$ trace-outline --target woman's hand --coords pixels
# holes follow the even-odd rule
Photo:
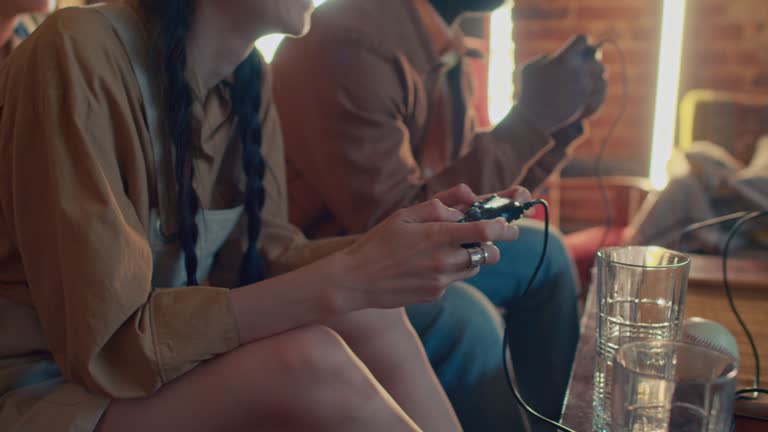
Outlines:
[[[339,299],[347,310],[370,308],[394,308],[410,304],[428,302],[439,298],[450,283],[472,277],[479,271],[479,267],[470,267],[470,253],[460,245],[470,243],[481,243],[488,256],[486,264],[495,264],[500,258],[499,249],[487,242],[516,240],[519,230],[502,219],[459,224],[455,223],[463,217],[463,212],[444,205],[438,198],[416,206],[398,211],[368,233],[352,246],[338,254],[337,259],[345,275]],[[471,205],[475,195],[462,187],[450,194],[446,193],[442,197],[455,206]]]
[[[479,196],[474,193],[470,187],[465,184],[461,184],[450,189],[438,193],[434,195],[434,199],[438,200],[448,207],[464,212],[473,204],[489,197],[491,195],[485,195]],[[516,201],[522,204],[529,202],[532,198],[531,193],[525,188],[521,186],[513,186],[505,190],[501,191],[495,193],[496,195]]]

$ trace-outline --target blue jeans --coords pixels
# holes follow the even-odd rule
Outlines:
[[[466,431],[498,431],[521,430],[525,427],[515,400],[505,383],[501,351],[501,315],[487,300],[506,310],[510,334],[511,356],[517,381],[524,399],[540,413],[554,419],[559,419],[579,334],[577,304],[577,281],[573,264],[558,233],[550,233],[548,253],[539,275],[529,291],[526,286],[538,260],[543,242],[543,228],[540,223],[526,221],[520,224],[520,238],[514,242],[497,244],[503,254],[500,264],[483,268],[481,273],[467,282],[482,292],[484,297],[463,284],[450,287],[442,299],[431,304],[411,306],[407,310],[411,322],[421,338],[431,362]],[[551,430],[538,421],[530,419],[532,430]]]

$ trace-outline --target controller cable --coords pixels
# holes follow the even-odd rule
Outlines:
[[[624,116],[628,106],[628,89],[629,85],[624,52],[614,40],[604,39],[593,47],[596,52],[604,43],[613,46],[619,55],[621,66],[623,87],[621,108],[619,112],[601,141],[595,165],[596,174],[598,178],[598,184],[605,210],[606,218],[604,224],[605,228],[598,249],[602,248],[606,243],[609,232],[613,225],[613,212],[602,172],[604,155],[607,145]],[[526,403],[520,393],[509,370],[509,350],[510,326],[507,320],[504,332],[502,350],[502,362],[504,366],[506,381],[518,404],[530,415],[554,427],[563,432],[575,432],[574,430],[540,414]],[[549,204],[544,200],[536,200],[525,204],[526,210],[538,205],[542,206],[545,213],[544,228],[544,237],[542,251],[534,271],[527,284],[526,291],[531,289],[540,271],[545,259],[549,240]]]
[[[522,397],[514,381],[510,372],[508,362],[510,362],[508,348],[510,336],[510,331],[509,318],[507,318],[503,337],[502,352],[502,362],[504,366],[506,381],[517,402],[527,413],[564,432],[575,432],[575,431],[563,425],[540,414],[527,404]],[[544,237],[542,250],[537,264],[527,284],[527,290],[530,290],[542,267],[547,251],[549,239],[549,204],[544,200],[539,199],[525,204],[523,209],[527,210],[537,205],[542,206],[545,213],[544,228]]]
[[[768,215],[768,211],[760,211],[754,212],[740,211],[689,225],[682,232],[679,239],[679,246],[682,251],[686,251],[685,240],[688,235],[696,231],[735,220],[738,220],[730,230],[722,251],[722,265],[723,285],[732,313],[736,318],[749,341],[751,350],[755,360],[755,380],[752,387],[736,391],[737,400],[756,400],[759,396],[744,396],[751,393],[768,394],[768,390],[761,388],[761,369],[759,352],[751,332],[743,319],[736,306],[728,279],[728,261],[730,246],[737,233],[746,223]]]
[[[757,400],[760,394],[768,394],[768,390],[761,388],[761,380],[760,373],[761,369],[759,353],[752,334],[738,311],[736,307],[731,289],[728,280],[728,256],[731,243],[742,226],[749,222],[768,215],[768,210],[764,210],[751,213],[741,218],[731,229],[722,252],[722,260],[723,282],[730,307],[733,313],[747,337],[755,360],[755,378],[753,387],[737,391],[737,400]],[[746,396],[751,393],[756,393],[759,395]]]
[[[742,211],[733,213],[691,224],[684,228],[678,239],[677,246],[678,250],[686,252],[688,251],[688,246],[686,240],[689,235],[702,229],[719,225],[732,221],[737,221],[748,215],[751,212],[745,211]]]
[[[731,230],[723,250],[723,279],[725,290],[731,309],[748,338],[755,358],[756,374],[754,387],[736,391],[737,399],[743,399],[756,400],[757,396],[745,396],[750,393],[768,394],[768,389],[761,389],[759,353],[751,333],[738,311],[735,305],[732,292],[728,280],[728,271],[727,262],[730,245],[740,228],[748,222],[768,215],[768,211],[752,212],[741,217]],[[507,383],[517,402],[526,412],[563,432],[575,432],[574,430],[540,414],[525,402],[512,378],[509,367],[509,352],[510,326],[507,320],[503,336],[502,359]],[[547,252],[549,237],[549,206],[545,200],[536,200],[525,204],[525,211],[537,205],[543,206],[545,214],[545,224],[543,246],[538,262],[527,284],[527,289],[530,290],[542,267]],[[683,236],[702,228],[734,219],[733,215],[728,215],[732,217],[722,217],[715,220],[692,225],[683,231]]]
[[[595,160],[595,171],[604,208],[605,215],[603,235],[598,245],[597,250],[601,249],[605,246],[614,223],[614,214],[604,177],[603,166],[604,158],[607,145],[624,117],[628,108],[629,98],[628,94],[629,88],[629,82],[625,55],[623,50],[615,40],[609,39],[604,39],[595,45],[595,50],[606,44],[612,46],[618,55],[621,67],[622,85],[622,96],[620,109],[611,125],[600,143],[598,154]]]

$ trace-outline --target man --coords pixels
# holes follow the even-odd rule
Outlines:
[[[577,38],[554,58],[542,57],[524,68],[520,102],[492,132],[477,132],[470,102],[471,84],[460,35],[449,26],[464,12],[489,11],[499,6],[502,0],[333,0],[315,13],[312,32],[303,39],[284,42],[275,59],[275,96],[281,116],[296,127],[284,130],[292,219],[310,238],[362,232],[393,211],[463,182],[482,194],[505,189],[517,183],[534,190],[565,157],[570,143],[581,134],[580,119],[593,113],[603,102],[605,91],[603,71],[583,37]],[[507,309],[514,367],[524,396],[544,415],[558,418],[578,335],[575,281],[572,266],[558,236],[553,236],[547,261],[530,292],[525,289],[541,249],[542,229],[523,224],[519,241],[501,246],[505,261],[470,281],[498,305]],[[466,430],[508,430],[515,401],[504,387],[500,345],[465,347],[465,352],[447,349],[464,327],[470,328],[483,318],[455,310],[450,318],[441,315],[442,302],[409,308],[409,315]],[[467,352],[483,350],[491,381],[458,379],[466,368],[476,367]]]

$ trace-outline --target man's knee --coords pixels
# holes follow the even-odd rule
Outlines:
[[[408,308],[408,313],[434,367],[443,384],[449,386],[457,381],[471,381],[499,367],[502,335],[502,324],[499,312],[485,296],[472,286],[460,282],[450,286],[441,300],[432,304]]]
[[[489,337],[494,339],[502,332],[502,324],[499,312],[486,296],[472,286],[465,283],[455,283],[448,287],[443,297],[438,301],[424,305],[415,305],[407,308],[407,314],[413,324],[416,331],[423,338],[438,333],[442,336],[460,337],[475,336],[485,340]]]
[[[565,244],[563,235],[557,228],[550,226],[547,241],[547,253],[545,258],[545,262],[550,272],[572,272],[574,268],[573,263]],[[537,259],[543,247],[544,239],[544,225],[537,221],[526,221],[519,224],[520,230],[520,238],[514,243],[514,247],[521,248],[529,252]]]

